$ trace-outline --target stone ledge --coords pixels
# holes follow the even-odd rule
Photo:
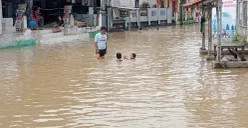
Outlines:
[[[208,60],[206,61],[212,61],[216,58],[212,55],[208,55],[206,59]]]
[[[216,61],[212,62],[212,65],[214,69],[219,69],[234,68],[248,68],[248,61],[227,61],[219,62]]]
[[[200,54],[204,55],[208,54],[208,50],[204,49],[206,50],[199,49],[201,50],[199,50]]]

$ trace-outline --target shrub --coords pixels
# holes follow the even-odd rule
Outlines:
[[[232,39],[232,42],[236,43],[247,44],[247,36],[238,34],[235,34]]]

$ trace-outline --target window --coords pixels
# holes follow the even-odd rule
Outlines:
[[[152,11],[152,16],[156,16],[156,11]]]
[[[165,11],[163,9],[161,12],[160,10],[160,15],[164,16],[165,15]]]
[[[243,23],[243,26],[247,26],[247,1],[244,1],[243,4],[243,21],[242,19]]]

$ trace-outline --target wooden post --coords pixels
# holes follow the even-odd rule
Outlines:
[[[222,15],[222,8],[221,10],[222,6],[222,0],[218,0],[217,5],[216,11],[217,17],[217,31],[218,35],[217,44],[217,61],[220,62],[221,62],[221,29],[222,27],[221,28],[222,22],[221,24],[222,20],[221,22],[222,17],[221,19]]]

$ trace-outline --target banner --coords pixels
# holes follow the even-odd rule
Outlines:
[[[225,38],[232,38],[234,34],[236,27],[236,0],[223,0],[222,11],[222,37]],[[213,36],[216,37],[217,37],[217,23],[216,8],[213,8],[212,13],[212,20]]]

